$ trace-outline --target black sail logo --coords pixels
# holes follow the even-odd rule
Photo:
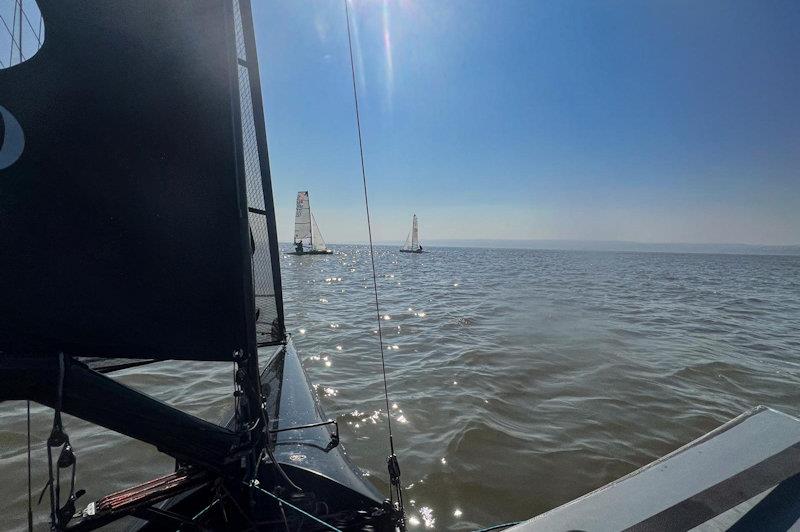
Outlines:
[[[23,131],[21,126],[14,116],[4,107],[0,104],[0,123],[2,127],[3,134],[0,141],[0,171],[9,167],[17,161],[23,152],[25,140]]]

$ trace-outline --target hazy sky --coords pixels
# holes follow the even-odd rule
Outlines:
[[[492,238],[622,239],[649,242],[733,242],[775,244],[800,243],[800,1],[670,1],[352,0],[366,160],[376,239],[399,242],[405,239],[413,212],[419,215],[421,239]],[[343,4],[341,0],[288,1],[253,1],[280,239],[291,240],[295,192],[309,189],[315,216],[327,241],[362,241],[366,238]]]

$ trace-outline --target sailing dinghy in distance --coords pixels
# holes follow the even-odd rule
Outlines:
[[[26,139],[21,155],[0,171],[0,353],[0,402],[30,400],[53,408],[52,432],[46,442],[48,461],[33,465],[49,472],[42,508],[48,507],[52,531],[94,530],[133,515],[140,530],[230,530],[403,529],[402,505],[380,495],[349,460],[340,444],[336,421],[325,417],[285,329],[279,258],[256,45],[249,0],[38,0],[48,39],[34,58],[0,72],[0,105],[18,121]],[[174,472],[86,504],[80,484],[82,439],[69,440],[71,422],[66,413],[144,442],[175,459]],[[106,373],[162,360],[218,362],[233,366],[233,408],[225,425],[209,423],[110,378]],[[142,467],[117,455],[107,469]],[[390,478],[399,487],[399,470]]]
[[[294,250],[288,253],[294,255],[323,255],[332,254],[334,250],[328,249],[311,211],[308,191],[300,191],[297,196],[296,207],[294,241]]]
[[[416,214],[414,214],[412,220],[412,228],[410,233],[405,242],[404,246],[400,250],[401,252],[408,253],[423,253],[422,247],[419,243],[418,228],[418,223]]]

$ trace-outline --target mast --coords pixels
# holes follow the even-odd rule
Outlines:
[[[240,430],[256,421],[260,391],[257,376],[257,361],[255,341],[255,334],[247,334],[255,329],[255,303],[252,290],[253,282],[253,269],[244,267],[241,272],[241,280],[246,297],[241,300],[245,319],[240,325],[244,328],[245,344],[233,353],[236,370],[234,376],[237,397],[244,397],[245,401],[237,400],[235,408],[236,428]],[[243,119],[242,106],[246,103],[241,93],[243,82],[238,72],[240,62],[246,62],[246,49],[240,44],[238,36],[245,33],[241,17],[241,7],[238,1],[226,3],[225,11],[228,19],[226,23],[233,31],[228,31],[229,63],[229,77],[233,123],[233,136],[236,141],[235,157],[236,165],[236,179],[239,196],[240,219],[249,220],[247,181],[247,173],[244,150]],[[239,239],[243,265],[252,262],[253,239],[251,224],[240,224]]]
[[[274,211],[264,114],[250,0],[235,0],[229,4],[233,7],[234,30],[232,34],[236,73],[234,77],[239,89],[231,92],[238,101],[234,113],[240,145],[237,155],[240,171],[238,175],[247,181],[243,190],[248,222],[243,237],[247,243],[247,261],[251,266],[245,273],[243,281],[250,289],[251,298],[246,302],[248,314],[247,327],[247,350],[237,362],[239,369],[236,375],[237,384],[242,388],[241,392],[247,399],[246,404],[239,404],[238,414],[240,427],[253,426],[263,421],[261,384],[259,377],[258,350],[258,324],[261,308],[257,300],[261,291],[258,286],[259,270],[266,266],[258,262],[267,258],[258,253],[258,244],[253,236],[256,231],[266,232],[267,241],[275,309],[277,316],[275,322],[263,324],[269,326],[278,326],[277,334],[283,342],[283,308]],[[252,443],[251,468],[255,467],[268,427],[263,426]]]
[[[244,44],[247,60],[247,69],[249,84],[249,94],[252,107],[253,123],[259,168],[261,172],[260,179],[263,202],[263,213],[251,206],[248,208],[252,220],[254,214],[261,215],[266,223],[266,232],[268,247],[271,279],[271,285],[276,313],[277,331],[277,338],[269,338],[277,343],[285,343],[284,311],[282,293],[282,286],[276,221],[274,205],[274,197],[271,182],[271,171],[261,88],[260,76],[251,7],[251,0],[239,0],[241,23],[244,36]],[[255,287],[256,300],[259,296],[259,288]],[[273,322],[267,325],[274,326]]]
[[[418,226],[417,217],[414,213],[412,220],[412,242],[411,246],[412,250],[416,250],[419,248],[418,235]]]
[[[313,214],[311,210],[310,203],[310,194],[307,193],[307,200],[309,215],[309,229],[310,249],[314,250],[313,235],[313,225],[314,223],[313,218]]]

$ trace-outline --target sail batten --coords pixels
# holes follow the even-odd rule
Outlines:
[[[0,103],[19,124],[24,135],[24,151],[14,162],[0,171],[0,294],[0,352],[27,354],[166,359],[231,360],[234,352],[251,346],[258,326],[272,344],[284,340],[271,193],[260,104],[249,65],[255,65],[254,57],[246,57],[238,3],[233,0],[106,2],[102,0],[38,0],[48,36],[43,46],[32,59],[0,72]]]

